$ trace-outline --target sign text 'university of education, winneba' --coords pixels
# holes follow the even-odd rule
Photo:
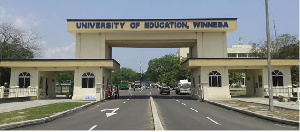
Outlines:
[[[113,22],[76,22],[76,28],[79,29],[123,29],[126,27],[128,27],[130,29],[155,29],[192,29],[211,28],[227,28],[229,27],[227,22],[214,21],[208,22],[179,22],[181,21],[175,22],[155,22],[149,21],[137,22],[119,22],[115,21]]]

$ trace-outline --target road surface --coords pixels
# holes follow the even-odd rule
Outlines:
[[[155,88],[147,89],[141,88],[143,89],[129,90],[120,90],[120,99],[114,99],[101,102],[80,111],[44,124],[35,125],[19,128],[17,130],[154,130],[154,126],[150,101],[150,96],[152,96],[156,106],[158,115],[164,130],[299,130],[299,127],[281,124],[254,117],[229,110],[204,102],[200,102],[192,98],[188,95],[176,95],[174,90],[172,90],[170,95],[159,95],[159,89]]]

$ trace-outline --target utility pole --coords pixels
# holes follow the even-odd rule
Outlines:
[[[140,64],[140,87],[142,87],[142,80],[141,82],[142,76],[141,65],[141,61],[139,64]]]
[[[271,67],[271,61],[270,46],[270,38],[269,21],[268,6],[268,0],[265,0],[266,16],[266,26],[267,40],[267,44],[268,60],[267,58],[268,66],[268,80],[269,96],[269,111],[274,111],[273,100],[273,93],[272,82]]]

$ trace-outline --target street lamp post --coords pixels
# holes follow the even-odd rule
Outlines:
[[[269,96],[269,111],[274,111],[273,100],[273,93],[272,82],[271,67],[271,61],[270,46],[270,38],[269,25],[269,21],[268,6],[268,0],[265,0],[266,16],[266,25],[267,41],[267,46],[268,58],[267,63],[268,61],[268,80]]]

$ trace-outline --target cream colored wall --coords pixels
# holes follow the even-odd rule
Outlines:
[[[262,69],[248,69],[245,71],[246,81],[246,96],[261,97],[265,96],[264,95],[264,90],[263,85],[261,88],[259,85],[258,76],[262,76],[262,82],[264,82],[265,78],[262,73]],[[255,94],[254,90],[255,88],[256,92]],[[254,79],[256,80],[253,80]]]
[[[55,82],[56,78],[56,72],[50,71],[51,72],[44,71],[40,71],[39,74],[38,83],[39,81],[39,93],[43,92],[46,93],[46,78],[48,78],[48,98],[55,98],[56,96],[55,90],[56,86],[55,87],[56,83],[55,85],[56,80]],[[43,86],[44,87],[40,88],[40,80],[42,76],[43,78]]]
[[[102,81],[102,70],[98,67],[79,67],[75,69],[74,78],[74,88],[73,95],[72,99],[75,100],[86,100],[86,95],[96,95],[96,88],[82,88],[82,75],[87,72],[92,72],[95,76],[95,84],[97,83],[101,83]]]
[[[275,71],[273,70],[278,70],[282,72],[283,74],[283,85],[285,86],[282,86],[287,89],[282,89],[280,90],[285,90],[285,92],[288,92],[288,87],[292,87],[291,74],[290,67],[288,66],[272,66],[272,70],[271,72]],[[264,88],[268,88],[268,71],[267,67],[264,67],[263,72],[264,76],[265,75],[263,79],[263,86]],[[284,96],[292,96],[291,92],[292,92],[290,89],[289,94],[285,93],[287,94],[276,94],[275,88],[273,94],[275,96],[283,95]],[[268,93],[268,90],[265,92]],[[279,89],[278,92],[280,92]],[[282,87],[278,87],[281,88],[282,88]]]
[[[27,72],[31,74],[30,86],[33,87],[37,88],[38,86],[38,82],[39,74],[38,70],[35,69],[37,68],[11,68],[10,86],[11,87],[19,86],[18,85],[18,83],[19,79],[18,81],[19,74],[23,72]]]
[[[192,69],[191,76],[191,80],[192,84],[191,89],[191,94],[193,98],[200,99],[202,96],[201,89],[200,91],[201,87],[201,67],[197,67],[197,68]],[[195,81],[194,83],[193,81],[193,77]],[[200,78],[200,83],[199,80],[199,76]]]
[[[228,73],[228,69],[225,68],[227,67],[201,67],[201,83],[203,84],[204,90],[204,98],[205,100],[210,99],[231,98],[229,88],[229,82]],[[208,76],[211,71],[217,71],[221,74],[222,82],[222,87],[209,87],[209,76]]]
[[[192,46],[192,58],[226,58],[227,56],[227,44],[226,33],[224,32],[197,32],[196,35],[197,43]]]
[[[104,59],[105,51],[106,51],[105,46],[105,38],[104,34],[94,33],[83,33],[79,34],[76,34],[76,59]]]

